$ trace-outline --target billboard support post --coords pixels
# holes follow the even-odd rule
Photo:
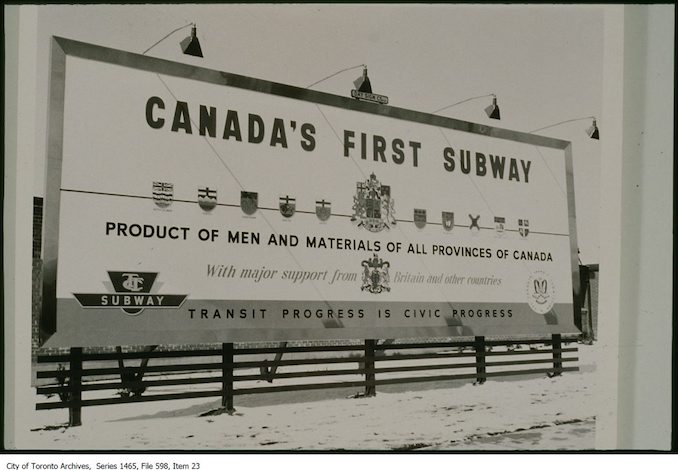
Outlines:
[[[581,327],[582,335],[581,339],[584,344],[592,344],[594,339],[592,315],[591,286],[590,281],[592,273],[588,266],[580,265],[579,268],[580,272],[581,294]]]
[[[562,339],[560,334],[553,334],[552,337],[553,363],[554,371],[551,377],[560,376],[562,373],[562,354],[561,350],[562,346]]]
[[[222,406],[228,413],[234,411],[233,400],[233,378],[234,364],[233,343],[222,343]]]
[[[81,409],[82,387],[82,347],[75,347],[70,349],[70,364],[69,377],[70,395],[69,418],[69,427],[77,426],[81,426]]]
[[[479,385],[484,383],[486,381],[486,377],[484,376],[486,372],[486,355],[485,336],[476,336],[475,339],[474,344],[476,363],[476,367],[477,379],[475,383]]]
[[[587,344],[592,344],[595,339],[595,333],[593,325],[593,313],[592,306],[590,278],[588,278],[587,281],[586,300],[587,304],[586,311],[587,310],[585,331],[587,331]]]
[[[376,340],[370,339],[365,341],[364,357],[365,377],[365,397],[372,397],[376,395],[375,372],[375,350]]]

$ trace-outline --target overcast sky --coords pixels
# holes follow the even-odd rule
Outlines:
[[[491,101],[490,97],[466,102],[440,113],[450,117],[528,132],[560,121],[602,114],[603,11],[596,6],[512,5],[140,5],[38,6],[36,161],[35,195],[44,195],[44,136],[50,35],[56,35],[140,54],[173,29],[195,21],[204,55],[203,59],[182,55],[178,42],[189,33],[188,28],[178,31],[152,49],[147,55],[303,87],[345,68],[366,63],[374,92],[388,96],[393,106],[429,112],[473,96],[496,93],[501,111],[501,121],[489,120],[483,110]],[[566,123],[540,133],[573,142],[578,239],[583,263],[598,263],[598,221],[601,142],[588,139],[585,130],[591,121]],[[348,96],[360,69],[339,74],[312,87],[316,90]],[[599,123],[604,138],[604,123]]]

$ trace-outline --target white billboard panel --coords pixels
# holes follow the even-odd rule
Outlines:
[[[45,249],[45,315],[55,317],[56,329],[47,346],[70,346],[274,340],[573,333],[576,291],[576,237],[569,143],[176,63],[57,38],[54,42]]]

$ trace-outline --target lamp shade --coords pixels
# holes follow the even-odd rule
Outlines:
[[[368,93],[372,93],[371,83],[367,74],[367,70],[366,66],[363,70],[363,74],[357,79],[353,82],[356,90],[362,92]]]
[[[493,97],[493,103],[489,106],[485,108],[485,111],[489,118],[494,119],[500,120],[500,110],[497,104],[497,99],[496,97],[497,96]]]
[[[180,45],[184,54],[199,57],[203,57],[203,55],[199,41],[197,37],[197,28],[194,24],[191,29],[191,34],[187,37],[181,41]]]
[[[599,130],[595,119],[593,119],[592,125],[587,129],[587,133],[590,138],[592,139],[599,140]]]

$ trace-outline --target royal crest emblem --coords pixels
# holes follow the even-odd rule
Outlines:
[[[391,225],[396,225],[395,216],[394,201],[391,197],[390,186],[383,185],[379,182],[374,174],[371,174],[369,179],[364,182],[358,182],[353,207],[354,213],[351,220],[358,223],[359,227],[364,226],[368,231],[375,232],[379,232],[384,229],[389,229]]]
[[[324,221],[328,220],[331,215],[331,203],[324,200],[324,199],[320,201],[316,201],[316,214],[319,220]]]
[[[279,209],[281,213],[285,218],[289,218],[294,215],[296,206],[295,202],[295,198],[291,198],[287,195],[284,197],[280,197],[279,204]]]
[[[361,290],[366,290],[374,294],[378,294],[384,291],[389,292],[390,290],[389,283],[390,279],[388,270],[390,265],[389,261],[384,261],[375,253],[371,259],[362,261],[361,265],[364,269],[363,273]]]
[[[519,219],[518,221],[519,231],[520,235],[524,238],[528,237],[529,231],[529,223],[528,219]]]
[[[427,220],[426,214],[426,210],[424,209],[414,209],[414,223],[417,228],[422,229],[425,227]]]
[[[153,189],[152,193],[155,204],[160,208],[164,209],[168,207],[172,204],[173,200],[173,184],[164,182],[153,182]]]
[[[442,222],[443,228],[447,231],[449,231],[453,229],[454,225],[454,213],[452,212],[447,212],[443,211],[442,214]]]
[[[479,221],[480,217],[480,215],[474,216],[470,214],[468,214],[470,221],[469,229],[471,230],[476,229],[476,231],[480,231]]]
[[[253,215],[257,211],[258,207],[258,192],[253,192],[241,191],[241,199],[240,201],[241,209],[245,214],[249,215]]]
[[[499,217],[495,216],[494,218],[495,226],[496,231],[498,235],[503,235],[505,231],[505,217]]]
[[[217,191],[208,187],[203,188],[198,188],[198,203],[201,208],[205,211],[210,211],[216,207],[217,203]]]

